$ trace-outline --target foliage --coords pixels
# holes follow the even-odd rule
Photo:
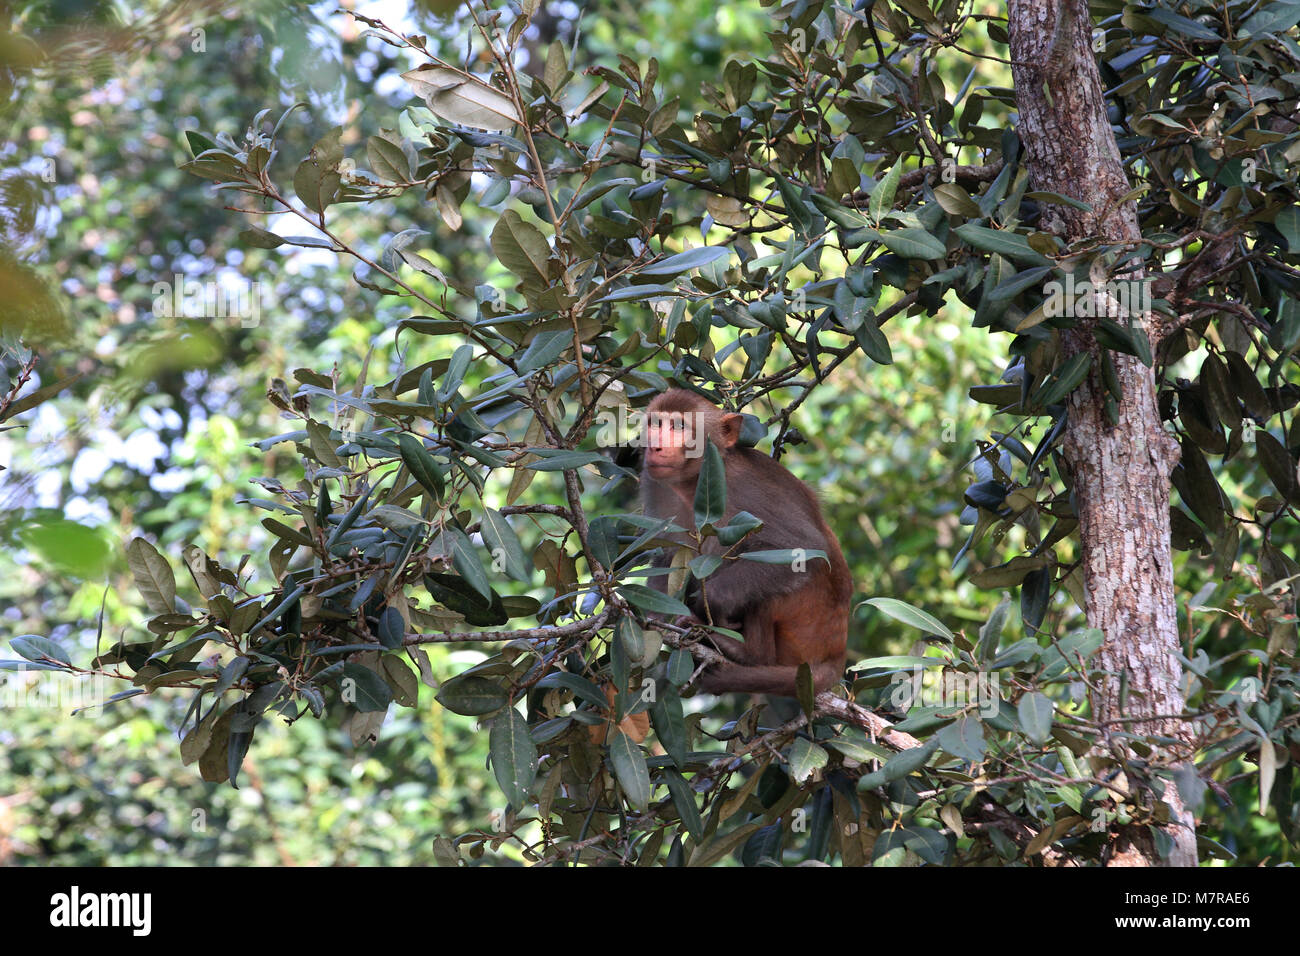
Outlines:
[[[404,77],[422,100],[349,157],[337,130],[287,168],[279,149],[294,112],[257,114],[245,139],[189,131],[190,170],[258,212],[292,212],[310,233],[285,237],[250,226],[240,236],[251,249],[318,248],[356,258],[359,286],[415,306],[393,329],[397,368],[377,375],[370,355],[355,377],[301,367],[266,396],[295,427],[257,442],[260,451],[291,449],[301,472],[257,479],[268,497],[250,499],[271,539],[265,562],[225,561],[192,546],[170,559],[140,537],[126,551],[153,633],[98,653],[91,668],[124,670],[141,693],[181,687],[191,694],[181,755],[210,782],[236,782],[262,720],[343,713],[354,742],[373,739],[390,705],[416,707],[423,682],[449,712],[483,719],[503,805],[470,831],[436,844],[443,863],[507,846],[527,861],[706,865],[736,854],[741,862],[1060,862],[1099,859],[1111,824],[1162,823],[1167,786],[1199,809],[1210,786],[1236,801],[1271,806],[1288,842],[1296,833],[1289,755],[1300,746],[1295,685],[1295,564],[1282,545],[1296,527],[1299,388],[1288,381],[1300,337],[1296,5],[1199,7],[1194,20],[1170,9],[1097,6],[1100,57],[1144,235],[1137,249],[1092,242],[1065,249],[1050,229],[1051,206],[1074,200],[1028,191],[1006,87],[977,84],[978,65],[948,94],[953,50],[982,32],[1001,50],[1003,21],[954,3],[836,6],[798,1],[774,7],[770,55],[725,63],[703,109],[660,99],[655,59],[576,70],[563,43],[552,44],[536,76],[514,67],[529,14],[472,7],[472,62],[491,64],[482,75],[374,22],[375,37],[429,61]],[[757,409],[777,451],[799,443],[792,416],[836,389],[836,375],[897,358],[885,327],[940,310],[950,289],[979,327],[1010,335],[1006,372],[969,395],[1012,421],[979,447],[962,517],[973,527],[955,562],[978,562],[977,587],[1019,589],[1020,635],[1005,599],[968,635],[895,598],[872,601],[872,612],[920,630],[915,652],[860,660],[845,693],[713,727],[686,694],[697,666],[684,636],[657,616],[685,609],[641,581],[666,529],[630,506],[636,411],[668,383],[702,387],[735,409]],[[1179,328],[1159,354],[1121,320],[1101,325],[1099,362],[1120,351],[1160,368],[1162,411],[1182,443],[1173,534],[1188,556],[1187,667],[1196,753],[1173,753],[1135,731],[1098,726],[1087,708],[1101,633],[1080,627],[1070,478],[1058,456],[1066,396],[1089,372],[1091,359],[1062,360],[1059,335],[1094,303],[1091,286],[1119,289],[1136,261],[1154,278],[1146,295]],[[486,245],[496,262],[476,281],[421,254],[435,238],[408,227],[374,252],[335,224],[351,204],[381,202],[419,194],[465,246]],[[451,643],[488,648],[478,661],[446,680],[426,649]],[[70,669],[70,655],[41,637],[11,641],[25,660]],[[711,525],[726,489],[704,489],[697,539],[744,532]],[[1102,733],[1126,738],[1146,760],[1097,753]],[[439,358],[406,362],[423,338],[452,341]],[[1202,852],[1230,856],[1207,838]]]

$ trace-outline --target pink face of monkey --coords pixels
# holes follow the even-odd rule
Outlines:
[[[657,397],[650,405],[646,416],[644,467],[647,474],[655,480],[673,483],[695,483],[701,466],[707,440],[711,439],[721,452],[725,453],[736,445],[739,435],[741,415],[724,412],[698,396],[681,390],[672,390]]]
[[[703,446],[703,441],[697,441],[697,413],[670,411],[652,411],[648,417],[645,435],[645,466],[651,476],[659,480],[692,477],[698,473]]]

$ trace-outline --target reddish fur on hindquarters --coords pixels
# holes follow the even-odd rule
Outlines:
[[[701,689],[711,693],[734,691],[794,696],[798,665],[809,663],[819,693],[839,681],[844,669],[852,591],[851,576],[836,539],[824,520],[815,494],[778,462],[754,449],[737,445],[742,416],[725,412],[693,392],[674,388],[656,397],[648,408],[642,476],[642,501],[646,512],[688,529],[694,528],[694,497],[707,435],[719,449],[725,466],[727,503],[722,525],[738,512],[748,511],[764,523],[731,553],[798,548],[824,551],[829,559],[810,558],[802,569],[729,558],[686,601],[695,617],[740,631],[743,642],[717,634],[710,635],[729,663],[711,666],[701,676]],[[705,543],[705,553],[724,553],[715,537]],[[666,587],[666,575],[655,579],[660,588]]]

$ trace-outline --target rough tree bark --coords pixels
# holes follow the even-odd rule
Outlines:
[[[1124,724],[1106,723],[1122,716],[1129,718],[1182,713],[1184,705],[1173,580],[1169,509],[1171,472],[1180,455],[1176,441],[1162,428],[1157,406],[1154,370],[1125,355],[1113,354],[1123,393],[1114,427],[1107,419],[1097,361],[1089,378],[1071,397],[1063,452],[1071,471],[1082,546],[1082,566],[1088,622],[1106,635],[1098,663],[1112,675],[1092,694],[1092,714],[1108,728],[1188,740],[1187,725],[1183,721],[1151,720]],[[1099,73],[1091,46],[1091,21],[1087,0],[1010,0],[1009,11],[1010,50],[1025,162],[1033,188],[1081,200],[1092,207],[1087,212],[1060,205],[1044,206],[1044,227],[1069,242],[1089,235],[1111,243],[1140,238],[1134,203],[1119,201],[1130,189],[1106,113]],[[1146,827],[1123,828],[1113,844],[1110,865],[1196,865],[1195,824],[1171,781],[1163,794],[1170,811],[1171,855],[1162,860]],[[1062,336],[1066,357],[1084,350],[1100,353],[1087,318]],[[1149,313],[1135,316],[1156,345],[1159,330]],[[1127,696],[1121,706],[1121,674],[1127,674]]]

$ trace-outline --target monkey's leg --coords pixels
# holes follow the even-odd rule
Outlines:
[[[740,690],[739,686],[731,686],[741,679],[738,675],[747,673],[752,670],[774,664],[776,660],[776,641],[775,624],[769,602],[752,607],[745,613],[741,628],[744,640],[740,641],[715,633],[709,635],[731,662],[712,665],[701,675],[701,687],[707,690],[712,687],[721,687],[725,690]],[[714,693],[721,691],[709,690]]]
[[[711,666],[700,677],[700,689],[708,693],[717,694],[732,692],[764,694],[793,697],[797,696],[797,666],[784,665],[747,666],[729,663]],[[821,661],[811,666],[815,692],[819,693],[830,688],[839,681],[843,668],[841,661]]]

